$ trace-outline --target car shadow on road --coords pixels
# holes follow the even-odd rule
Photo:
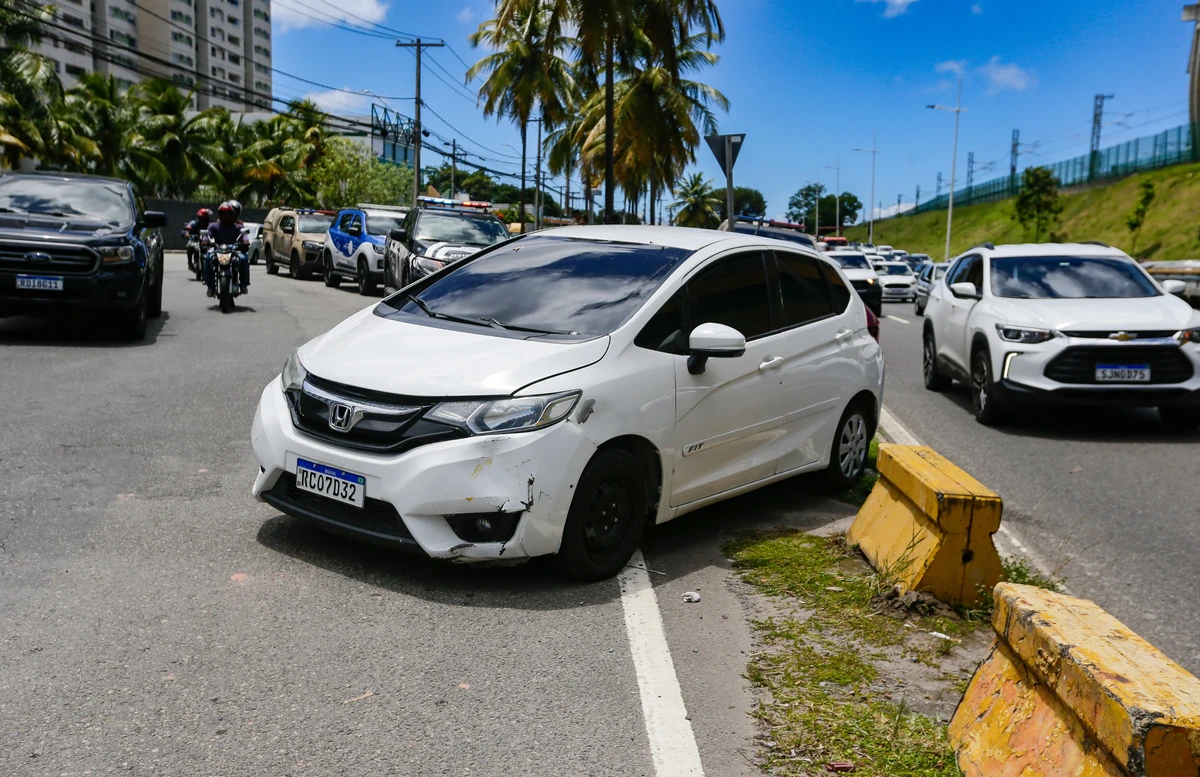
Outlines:
[[[607,603],[619,598],[620,590],[613,580],[577,584],[557,572],[549,558],[520,561],[460,564],[394,551],[332,534],[290,516],[277,515],[261,524],[256,540],[266,548],[363,584],[441,604],[526,610],[552,610]],[[800,476],[709,507],[653,528],[642,543],[656,585],[710,566],[729,567],[722,550],[727,542],[743,532],[783,527],[810,530],[854,514],[855,507],[829,499],[809,478]]]
[[[123,340],[111,325],[103,324],[98,325],[96,320],[83,315],[56,319],[47,319],[24,316],[0,319],[0,346],[21,345],[47,345],[94,348],[131,348],[152,345],[163,332],[171,315],[165,309],[159,317],[148,319],[145,337],[140,341]]]
[[[1080,407],[1069,406],[1065,407],[1023,407],[1010,409],[1004,421],[992,428],[1000,433],[1009,435],[1081,442],[1191,444],[1200,442],[1200,430],[1171,427],[1162,421],[1154,408],[1140,407]],[[969,416],[973,410],[969,388],[956,382],[953,387],[941,394]]]

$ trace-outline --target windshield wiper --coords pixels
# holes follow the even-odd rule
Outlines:
[[[33,215],[45,215],[60,218],[66,218],[70,215],[64,212],[54,211],[26,211],[26,213]]]
[[[578,335],[578,331],[570,331],[528,327],[512,324],[508,324],[491,317],[482,317],[478,319],[490,326],[507,330],[544,334],[571,335]]]
[[[491,326],[491,324],[487,323],[480,319],[461,317],[436,311],[431,308],[425,301],[412,294],[406,294],[405,297],[414,303],[429,317],[441,320],[445,320],[468,324],[476,326]]]
[[[12,208],[4,207],[0,207],[0,213],[8,213],[27,214],[28,212],[23,210]]]

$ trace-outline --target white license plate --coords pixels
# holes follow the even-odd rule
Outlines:
[[[24,289],[46,291],[62,291],[64,287],[63,277],[19,274],[16,278],[16,289]]]
[[[359,475],[302,459],[297,459],[296,484],[298,488],[330,499],[361,508],[365,507],[365,478]]]
[[[1125,365],[1113,364],[1097,364],[1096,369],[1096,382],[1127,382],[1148,383],[1151,379],[1150,365],[1140,364]]]

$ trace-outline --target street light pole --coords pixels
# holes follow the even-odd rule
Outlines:
[[[835,156],[836,166],[823,166],[827,169],[833,169],[836,171],[835,188],[835,217],[836,221],[835,228],[835,235],[840,237],[842,225],[840,218],[840,154]]]
[[[939,104],[927,105],[929,109],[951,112],[955,114],[955,127],[948,207],[948,211],[945,246],[945,261],[949,261],[951,242],[957,151],[960,119],[961,113],[967,110],[961,106],[962,76],[958,80],[956,104],[953,109]]]
[[[816,189],[814,195],[814,208],[815,212],[814,219],[814,229],[813,233],[817,238],[818,242],[820,240],[819,225],[819,205],[821,193],[820,175],[819,172],[816,181]]]
[[[876,146],[876,133],[872,132],[872,145],[871,149],[859,148],[852,149],[858,152],[870,152],[872,155],[872,171],[871,198],[869,201],[869,226],[868,243],[873,245],[873,231],[874,209],[875,189],[876,167],[876,157],[878,150]]]

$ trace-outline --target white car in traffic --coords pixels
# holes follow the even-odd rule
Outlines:
[[[889,261],[875,264],[874,266],[882,292],[883,301],[898,301],[903,302],[916,301],[916,276],[908,264],[902,261]]]
[[[497,244],[414,283],[301,346],[262,393],[251,436],[260,468],[252,493],[281,511],[329,529],[439,558],[469,560],[555,555],[560,569],[579,580],[612,576],[629,560],[648,524],[665,522],[698,508],[803,472],[821,471],[832,484],[847,488],[861,476],[881,405],[885,362],[864,308],[838,266],[809,248],[737,233],[662,227],[615,226],[550,229]]]
[[[880,278],[867,255],[859,251],[842,249],[826,253],[827,257],[837,262],[854,288],[877,316],[882,317],[882,287],[879,282]]]
[[[1048,244],[992,246],[985,243],[956,258],[944,277],[929,292],[923,335],[923,369],[926,388],[941,392],[956,378],[970,385],[974,416],[983,424],[998,422],[1008,408],[1022,404],[1155,406],[1167,424],[1190,427],[1200,425],[1200,314],[1178,297],[1178,281],[1159,284],[1122,251],[1099,244]]]

